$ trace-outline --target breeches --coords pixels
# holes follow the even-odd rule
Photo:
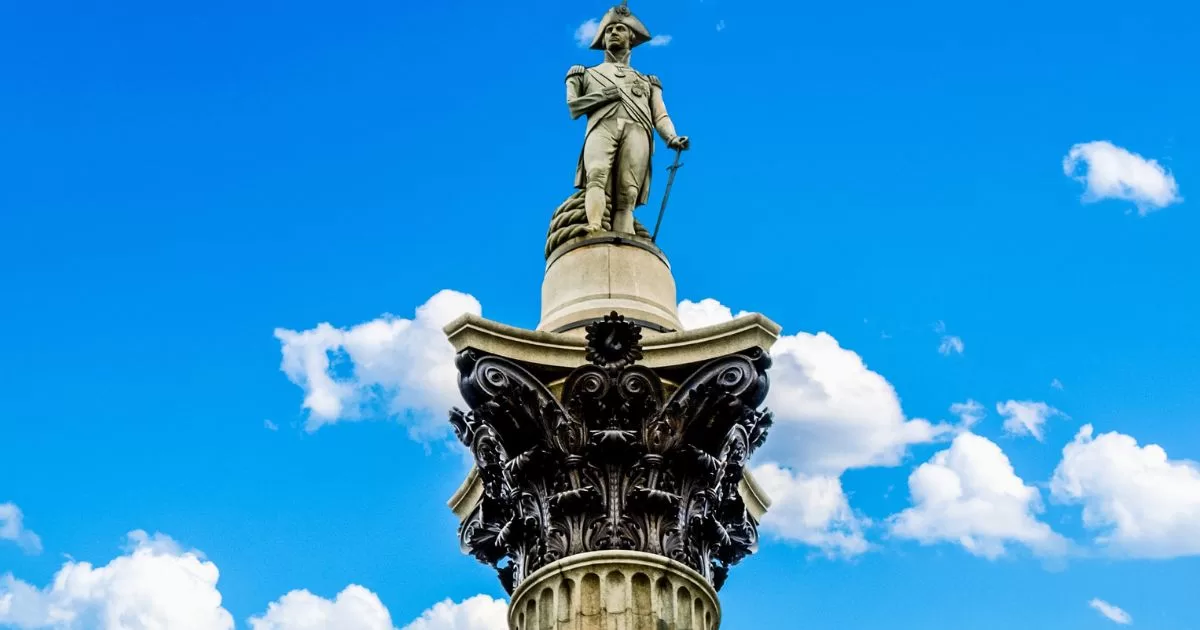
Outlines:
[[[627,204],[636,202],[645,178],[651,155],[650,134],[633,120],[611,116],[595,126],[585,141],[583,156],[587,188],[597,187],[609,192],[615,192]]]

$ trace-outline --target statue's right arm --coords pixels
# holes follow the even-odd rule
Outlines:
[[[572,118],[576,119],[591,112],[601,106],[612,100],[601,92],[589,93],[586,69],[582,66],[573,66],[569,71],[566,78],[567,100],[568,109]]]

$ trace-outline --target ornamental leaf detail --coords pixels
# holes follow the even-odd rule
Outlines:
[[[483,488],[482,498],[459,528],[461,549],[495,569],[509,594],[535,570],[563,557],[596,550],[635,550],[673,558],[697,571],[719,590],[730,567],[757,549],[757,527],[738,491],[750,455],[764,442],[773,418],[769,410],[758,410],[767,392],[770,356],[760,350],[728,355],[701,365],[668,395],[668,384],[653,370],[635,363],[642,358],[639,326],[614,313],[588,327],[588,364],[575,369],[563,380],[560,397],[517,362],[468,349],[458,354],[459,385],[470,410],[452,409],[449,420],[458,438],[472,453]]]

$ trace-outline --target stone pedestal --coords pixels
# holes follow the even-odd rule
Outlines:
[[[702,576],[682,564],[653,554],[624,551],[600,551],[579,554],[547,565],[529,576],[513,594],[509,612],[509,628],[520,630],[714,630],[720,626],[720,608],[715,591]]]
[[[542,290],[541,323],[537,326],[538,331],[560,332],[577,331],[587,324],[614,311],[654,332],[673,332],[682,329],[677,315],[676,286],[666,257],[650,240],[626,234],[599,233],[594,236],[569,242],[552,252],[548,259]]]

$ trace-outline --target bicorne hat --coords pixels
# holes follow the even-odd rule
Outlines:
[[[631,12],[627,5],[628,0],[623,0],[621,4],[613,7],[607,12],[600,22],[597,31],[590,48],[597,50],[605,50],[604,35],[606,29],[610,26],[617,23],[624,23],[632,32],[632,39],[630,49],[651,40],[651,35],[643,23],[635,16]]]

